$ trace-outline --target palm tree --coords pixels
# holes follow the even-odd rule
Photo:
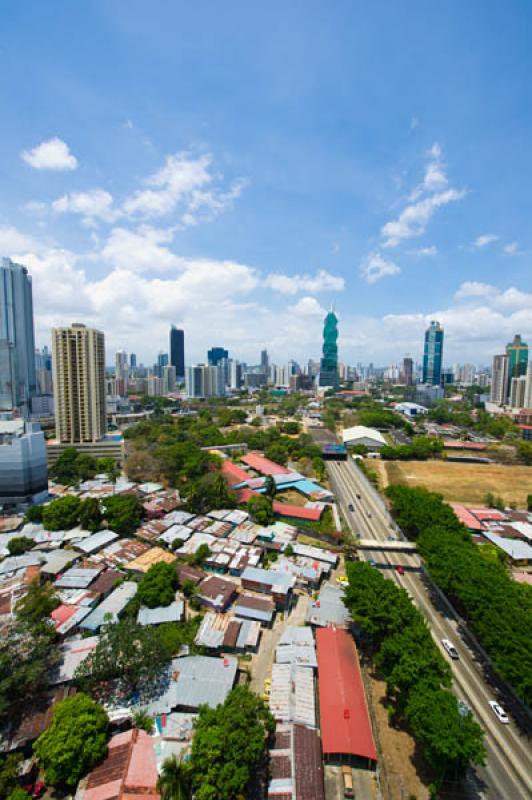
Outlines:
[[[164,760],[157,784],[157,790],[161,795],[161,800],[188,800],[192,799],[191,778],[190,766],[183,760],[182,756],[178,757],[174,754]]]

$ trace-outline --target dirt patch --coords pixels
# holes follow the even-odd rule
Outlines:
[[[414,797],[418,800],[429,800],[430,795],[427,786],[431,780],[419,760],[414,739],[406,732],[393,727],[390,723],[386,706],[386,686],[384,681],[378,679],[369,665],[364,664],[363,672],[369,704],[379,757],[380,771],[380,787],[384,800],[405,800],[410,797]]]
[[[445,500],[473,504],[483,504],[486,493],[491,493],[502,498],[506,504],[514,502],[520,507],[526,507],[526,496],[532,492],[532,467],[495,464],[463,464],[452,462],[431,460],[423,462],[408,461],[400,462],[396,461],[382,462],[378,464],[380,475],[386,474],[387,483],[400,484],[411,486],[422,485],[431,490],[441,493]]]
[[[300,506],[304,506],[309,499],[299,492],[295,490],[290,489],[282,492],[277,492],[274,499],[293,505]]]

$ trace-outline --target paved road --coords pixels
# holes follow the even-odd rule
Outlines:
[[[503,725],[498,722],[488,705],[488,701],[497,697],[496,691],[488,684],[476,657],[461,637],[454,619],[432,599],[420,570],[420,558],[416,555],[372,551],[366,554],[361,551],[361,557],[375,561],[384,574],[406,589],[412,599],[428,620],[433,638],[447,659],[441,644],[441,638],[449,638],[459,650],[460,660],[450,662],[453,675],[453,690],[460,699],[467,702],[486,733],[487,762],[485,767],[472,770],[468,780],[472,795],[490,800],[529,800],[532,796],[532,754],[530,741],[523,736],[514,724]],[[395,525],[382,500],[353,462],[328,462],[329,479],[343,514],[353,534],[361,537],[385,540],[390,536],[397,536]],[[401,563],[405,568],[405,575],[398,574],[393,567]],[[349,511],[349,504],[353,504],[354,512]]]

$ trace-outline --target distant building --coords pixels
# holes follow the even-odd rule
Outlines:
[[[322,358],[320,363],[319,386],[324,387],[337,387],[339,383],[338,376],[338,351],[337,347],[338,331],[338,321],[334,312],[330,311],[326,316],[324,321]]]
[[[172,365],[168,365],[163,368],[162,381],[162,389],[163,395],[169,394],[175,391],[176,387],[176,368]]]
[[[402,378],[405,385],[409,386],[413,385],[414,381],[413,359],[409,357],[405,357],[403,360]]]
[[[25,266],[15,263],[8,258],[2,258],[0,262],[0,412],[19,408],[25,417],[29,415],[31,398],[37,393],[36,381],[32,285],[31,277]]]
[[[395,407],[395,410],[410,418],[414,418],[428,413],[428,409],[424,406],[415,403],[409,402],[398,403]]]
[[[0,505],[16,505],[46,498],[48,489],[48,473],[46,448],[44,435],[37,423],[32,423],[19,419],[0,420]]]
[[[56,436],[61,443],[75,444],[82,442],[95,442],[105,434],[106,427],[105,376],[105,349],[104,334],[100,331],[75,322],[72,326],[52,329],[54,401],[56,426]]]
[[[227,350],[221,347],[214,347],[207,351],[207,358],[209,366],[218,366],[221,360],[229,358],[229,354]]]
[[[202,364],[198,364],[186,368],[186,390],[189,398],[207,398],[213,396],[223,396],[225,393],[224,372],[221,367]]]
[[[130,370],[133,371],[136,369],[137,365],[137,358],[135,353],[131,353],[130,356],[129,362],[130,366]]]
[[[363,445],[372,450],[377,450],[386,445],[386,441],[382,435],[378,430],[360,425],[345,429],[342,434],[343,443],[347,446]]]
[[[115,373],[117,394],[118,394],[122,397],[127,397],[129,370],[127,353],[122,350],[116,352],[115,357]]]
[[[183,382],[185,375],[184,335],[184,331],[172,325],[170,332],[170,364],[175,367],[176,373],[176,379]]]
[[[512,342],[506,345],[506,353],[508,360],[508,372],[507,395],[509,396],[511,388],[511,382],[513,378],[517,378],[526,374],[528,362],[528,345],[523,342],[520,335],[516,334]]]
[[[490,396],[490,402],[502,405],[506,402],[508,394],[508,354],[502,354],[493,356],[491,385]]]
[[[441,382],[444,332],[438,321],[431,321],[430,325],[425,334],[425,338],[423,362],[423,383],[428,385],[439,386]]]
[[[260,366],[262,371],[267,377],[269,373],[269,360],[268,353],[266,349],[261,351]]]

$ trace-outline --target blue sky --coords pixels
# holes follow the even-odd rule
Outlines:
[[[395,363],[407,353],[419,358],[426,321],[435,316],[446,330],[445,360],[484,362],[517,332],[532,338],[530,199],[532,172],[531,5],[524,2],[292,2],[248,3],[127,1],[28,3],[3,0],[0,52],[0,252],[27,263],[33,275],[37,341],[47,343],[50,326],[80,320],[104,329],[110,356],[117,347],[135,351],[148,364],[166,344],[169,323],[185,326],[188,361],[204,359],[207,346],[222,344],[236,356],[254,363],[264,345],[278,361],[319,356],[323,312],[333,303],[340,317],[340,358],[347,362]]]

